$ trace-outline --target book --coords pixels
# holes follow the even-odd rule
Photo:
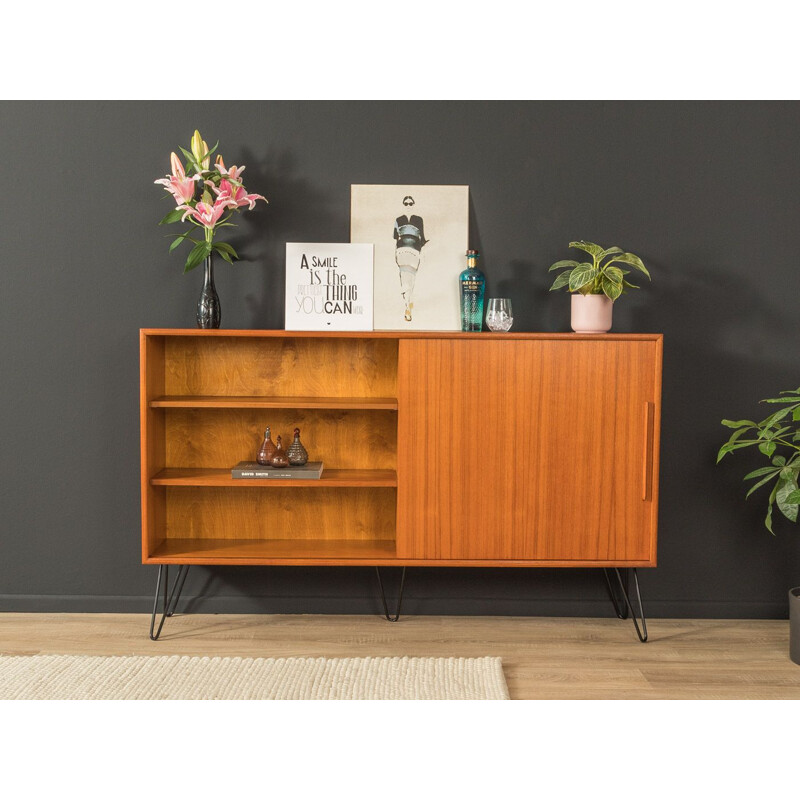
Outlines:
[[[231,471],[232,479],[277,479],[281,480],[302,479],[320,479],[323,469],[323,462],[309,462],[303,466],[293,466],[282,468],[274,468],[262,465],[254,461],[240,461]]]

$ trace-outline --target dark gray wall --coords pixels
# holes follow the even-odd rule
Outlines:
[[[758,399],[799,384],[798,254],[800,105],[796,103],[410,103],[268,102],[225,103],[0,103],[4,184],[0,199],[3,234],[0,307],[2,398],[0,610],[147,611],[157,570],[139,564],[138,329],[143,326],[192,327],[201,274],[181,275],[182,261],[155,224],[170,206],[153,180],[168,171],[168,154],[199,128],[210,142],[219,139],[227,163],[247,164],[247,188],[267,195],[270,205],[244,215],[231,241],[246,258],[234,267],[222,264],[216,282],[223,306],[223,328],[282,328],[283,246],[286,241],[348,241],[350,183],[470,184],[473,245],[483,252],[490,293],[513,297],[519,331],[568,331],[568,296],[547,294],[549,263],[570,256],[566,243],[577,237],[622,246],[642,256],[654,275],[652,285],[616,304],[615,331],[663,331],[665,348],[659,567],[640,578],[651,616],[784,616],[787,588],[800,583],[799,532],[783,520],[774,539],[762,527],[764,497],[744,501],[741,475],[760,464],[755,456],[738,454],[715,468],[715,451],[725,436],[720,418],[759,415]],[[610,614],[598,571],[418,569],[408,575],[408,613]],[[193,611],[378,612],[373,572],[367,569],[196,568],[186,584]]]

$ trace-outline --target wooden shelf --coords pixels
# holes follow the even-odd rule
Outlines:
[[[282,480],[270,478],[266,479],[232,479],[230,469],[190,468],[165,468],[150,479],[151,486],[225,487],[283,487],[302,488],[375,487],[397,487],[397,476],[395,470],[325,469],[320,479],[296,479]]]
[[[254,396],[179,395],[166,395],[151,400],[149,404],[151,408],[198,408],[211,409],[215,408],[238,409],[268,409],[272,408],[315,409],[398,410],[397,399],[384,397],[331,397],[297,396],[264,397]]]
[[[289,565],[320,564],[335,564],[343,562],[367,562],[370,566],[377,562],[396,561],[396,546],[394,540],[298,539],[209,539],[169,538],[157,546],[146,561],[150,563],[191,563],[202,564],[239,563],[256,564],[279,563]]]

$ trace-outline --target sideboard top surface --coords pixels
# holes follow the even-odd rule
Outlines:
[[[253,329],[223,329],[205,330],[193,328],[182,329],[170,328],[141,328],[141,336],[186,336],[209,337],[316,338],[352,338],[415,339],[472,339],[495,340],[557,340],[580,341],[657,341],[663,339],[663,333],[624,333],[590,334],[541,332],[511,332],[505,333],[446,331],[374,331],[370,332],[310,331],[297,331]]]

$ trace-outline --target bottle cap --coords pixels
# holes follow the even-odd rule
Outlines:
[[[469,257],[480,257],[480,255],[479,251],[475,250],[467,250],[466,255]]]

